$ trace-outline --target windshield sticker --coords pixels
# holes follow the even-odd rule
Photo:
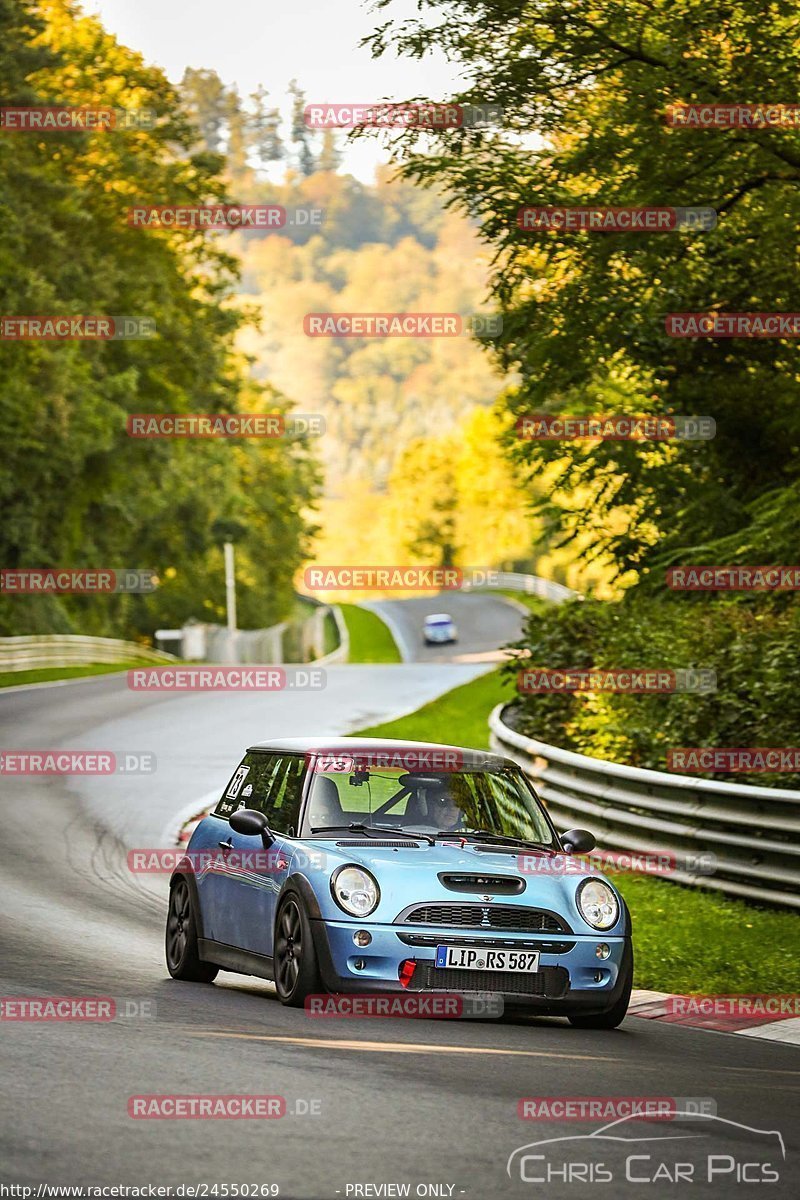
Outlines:
[[[353,758],[345,756],[321,755],[317,758],[316,767],[316,771],[320,773],[347,773],[353,770]]]
[[[241,789],[245,779],[250,770],[250,766],[242,765],[238,768],[232,779],[226,794],[226,798],[233,799],[237,797]]]

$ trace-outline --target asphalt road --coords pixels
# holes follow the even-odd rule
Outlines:
[[[663,1122],[627,1126],[629,1137],[699,1134],[691,1140],[636,1143],[635,1178],[652,1177],[662,1161],[660,1181],[644,1193],[655,1196],[796,1195],[800,1060],[797,1049],[755,1039],[703,1032],[632,1018],[617,1032],[576,1031],[560,1020],[452,1021],[381,1019],[323,1020],[280,1006],[269,984],[223,973],[214,985],[181,984],[168,978],[162,957],[166,878],[130,875],[125,862],[129,847],[156,844],[186,805],[223,782],[244,743],[277,734],[344,731],[411,707],[480,671],[481,667],[331,667],[325,691],[290,694],[169,696],[129,692],[118,677],[0,696],[0,747],[154,750],[159,770],[152,776],[111,777],[101,782],[58,777],[3,780],[0,992],[5,996],[106,996],[137,1006],[141,1016],[104,1023],[1,1022],[0,1045],[4,1085],[0,1095],[0,1185],[278,1185],[280,1197],[313,1198],[402,1195],[384,1185],[408,1185],[410,1196],[531,1196],[542,1186],[521,1181],[518,1159],[509,1177],[506,1162],[516,1148],[538,1140],[590,1133],[600,1122],[573,1125],[520,1120],[518,1100],[538,1096],[708,1097],[726,1121],[784,1135],[787,1159],[783,1162],[774,1137],[719,1123]],[[128,1116],[128,1097],[146,1094],[233,1094],[283,1095],[289,1112],[278,1120],[135,1120]],[[611,1171],[616,1184],[606,1194],[640,1196],[644,1183],[625,1183],[624,1159],[632,1148],[597,1140],[570,1144],[570,1159],[585,1172]],[[698,1181],[668,1184],[662,1173],[710,1150],[726,1170],[711,1185]],[[559,1147],[543,1148],[559,1175],[548,1187],[549,1196],[583,1196],[587,1183],[568,1182]],[[781,1174],[779,1183],[734,1185],[735,1172],[752,1175],[766,1155]],[[525,1160],[525,1174],[540,1178],[546,1160]]]
[[[391,627],[404,659],[410,662],[442,663],[490,661],[499,659],[498,648],[519,638],[525,619],[525,611],[501,596],[484,593],[472,594],[452,591],[427,597],[369,602],[364,605],[378,613]],[[456,644],[426,646],[423,641],[423,624],[425,616],[443,612],[449,613],[457,625],[459,638]]]

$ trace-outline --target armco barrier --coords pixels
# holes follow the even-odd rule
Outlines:
[[[567,751],[527,737],[511,729],[503,720],[504,705],[497,705],[489,718],[492,748],[517,762],[532,780],[559,830],[582,826],[594,832],[602,849],[646,852],[673,851],[676,857],[676,870],[670,877],[679,882],[715,889],[728,895],[800,909],[800,792],[697,778],[618,764]],[[692,870],[692,862],[701,853],[714,854],[717,863],[711,875]]]
[[[535,595],[543,599],[558,603],[575,597],[579,594],[565,585],[535,575],[512,572],[498,572],[494,580],[490,583],[479,585],[483,588],[510,590]],[[465,584],[465,591],[469,589]]]
[[[44,666],[54,667],[135,661],[152,662],[172,660],[174,656],[155,651],[145,646],[119,639],[74,635],[11,636],[0,638],[0,671],[22,671]]]
[[[191,626],[193,653],[186,656],[216,663],[237,663],[244,664],[346,661],[345,637],[346,629],[341,613],[337,608],[317,603],[311,615],[301,621],[285,621],[264,629],[231,631],[222,626],[196,623]],[[329,615],[333,616],[337,629],[339,644],[330,654],[325,655],[325,622]]]

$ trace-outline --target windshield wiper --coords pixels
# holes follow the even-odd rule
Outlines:
[[[382,836],[387,832],[415,840],[420,839],[427,841],[430,845],[434,845],[434,838],[430,835],[422,833],[414,833],[401,828],[383,825],[356,823],[320,827],[312,827],[311,835],[337,832],[343,830],[361,833],[372,837],[371,830],[381,831],[375,836]]]
[[[425,840],[428,844],[433,845],[436,840],[432,835],[407,829],[403,827],[390,826],[381,824],[382,825],[372,825],[371,828],[378,829],[414,839],[420,839]]]
[[[484,841],[542,849],[551,849],[553,848],[542,843],[517,837],[499,834],[486,830],[461,830],[447,832],[443,831],[437,834],[436,837],[461,838],[484,842]]]

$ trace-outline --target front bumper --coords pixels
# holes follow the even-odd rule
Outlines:
[[[611,1007],[624,989],[630,966],[630,937],[617,936],[564,934],[515,934],[463,929],[453,930],[414,926],[325,921],[317,919],[311,923],[323,984],[332,993],[464,994],[489,992],[502,996],[506,1006],[530,1008],[546,1015],[602,1012]],[[444,970],[435,967],[436,944],[451,944],[540,950],[539,971],[526,977],[503,972]],[[410,959],[417,964],[411,983],[404,989],[399,980],[400,963]],[[364,949],[353,944],[353,933],[366,928],[372,936],[372,943]],[[612,951],[604,961],[596,956],[596,946],[603,941]]]

